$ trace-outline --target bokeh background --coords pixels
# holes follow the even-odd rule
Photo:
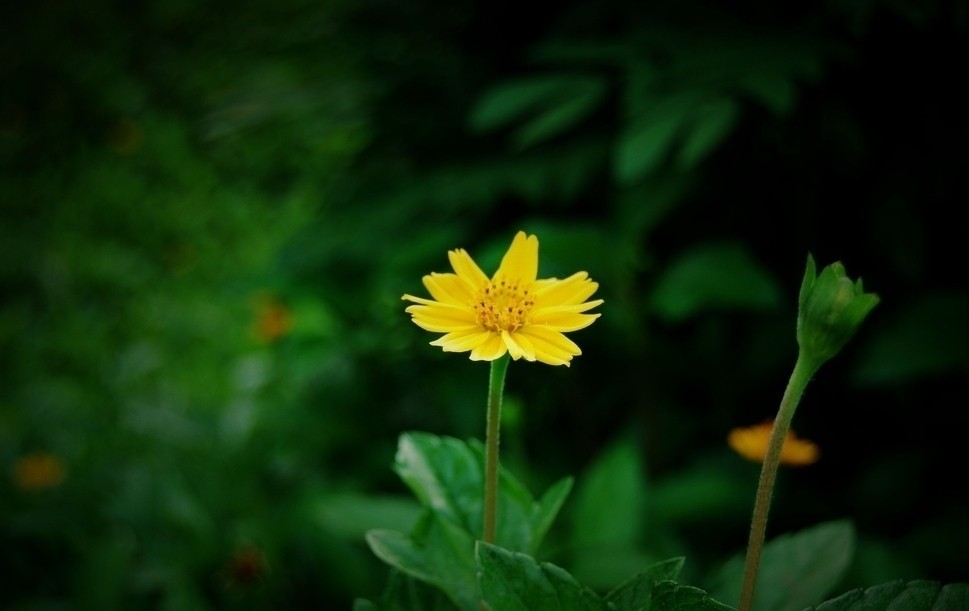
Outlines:
[[[574,473],[577,486],[542,555],[596,588],[618,583],[651,561],[686,554],[685,581],[706,588],[718,564],[743,548],[758,469],[726,446],[728,431],[772,416],[794,361],[796,296],[808,251],[823,265],[839,260],[883,299],[853,342],[816,376],[793,425],[822,448],[818,464],[782,472],[770,535],[837,518],[852,519],[859,535],[855,559],[841,589],[899,578],[969,580],[969,493],[965,436],[969,365],[969,290],[964,269],[969,228],[965,59],[969,54],[969,6],[960,0],[831,0],[794,7],[766,2],[632,2],[621,0],[523,3],[425,0],[67,2],[5,3],[0,18],[0,606],[10,610],[350,608],[354,597],[378,597],[387,574],[362,541],[368,527],[408,528],[418,510],[389,468],[402,430],[483,438],[487,366],[425,345],[434,337],[409,323],[400,295],[422,292],[421,275],[447,269],[446,249],[464,247],[490,272],[519,228],[540,235],[542,277],[587,270],[600,284],[602,319],[574,336],[585,352],[569,369],[515,362],[508,373],[503,460],[537,494],[558,478]]]

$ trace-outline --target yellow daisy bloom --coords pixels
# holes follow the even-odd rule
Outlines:
[[[23,490],[38,490],[56,487],[62,483],[66,475],[66,468],[58,457],[44,452],[38,452],[21,457],[13,467],[13,478],[16,485]]]
[[[433,300],[405,294],[402,299],[415,303],[406,308],[414,323],[426,330],[445,335],[429,343],[449,352],[470,352],[471,360],[493,361],[508,353],[516,360],[538,361],[552,365],[569,365],[572,358],[581,354],[580,348],[563,334],[587,327],[601,315],[586,313],[604,300],[585,301],[598,289],[598,284],[590,280],[586,272],[578,272],[562,280],[556,278],[538,279],[538,237],[518,231],[497,270],[490,280],[463,248],[449,251],[448,256],[455,273],[432,273],[423,277],[423,282]]]
[[[767,449],[773,425],[772,420],[748,427],[742,427],[731,430],[728,436],[728,443],[732,449],[746,459],[756,462],[763,462]],[[818,446],[811,441],[797,437],[795,433],[789,429],[782,446],[780,460],[781,464],[792,466],[804,466],[812,464],[818,460],[820,453]]]

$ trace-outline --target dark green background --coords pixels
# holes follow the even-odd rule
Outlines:
[[[568,369],[516,362],[509,368],[504,461],[537,493],[565,474],[581,475],[613,442],[636,448],[637,468],[620,461],[642,511],[599,515],[626,534],[604,579],[631,576],[646,560],[686,554],[686,580],[702,587],[710,571],[743,546],[757,470],[725,447],[727,431],[772,416],[794,361],[797,290],[808,251],[823,265],[839,260],[883,299],[855,339],[810,386],[793,426],[823,449],[817,466],[781,472],[771,535],[843,516],[856,522],[861,543],[844,589],[899,578],[969,580],[965,431],[969,362],[969,309],[964,246],[969,224],[965,72],[969,11],[965,2],[832,0],[795,8],[745,1],[728,13],[713,2],[476,3],[459,1],[51,2],[6,5],[0,12],[0,293],[0,605],[7,609],[349,608],[354,596],[376,597],[387,573],[362,542],[364,530],[381,525],[406,529],[415,512],[389,468],[401,430],[482,438],[487,366],[425,345],[434,337],[409,323],[400,294],[423,294],[421,275],[447,269],[446,250],[464,246],[489,273],[518,229],[539,234],[542,277],[587,270],[600,284],[602,319],[573,336],[585,353]],[[38,450],[60,457],[68,471],[63,484],[48,490],[20,490],[10,476],[18,459]],[[589,557],[567,506],[543,556],[581,575]],[[260,341],[253,329],[268,299],[284,305],[293,327],[272,342]],[[251,575],[232,562],[248,549],[258,559]]]

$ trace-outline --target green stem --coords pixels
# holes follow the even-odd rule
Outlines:
[[[510,358],[506,355],[491,362],[488,397],[488,404],[486,426],[485,483],[484,500],[484,525],[483,540],[488,543],[495,543],[498,490],[499,458],[499,446],[501,411],[504,381]]]
[[[795,365],[776,416],[763,463],[755,499],[743,578],[740,603],[737,611],[750,611],[753,601],[761,553],[765,540],[766,528],[769,509],[784,440],[788,432],[795,410],[808,383],[819,367],[819,363],[807,357],[801,352]]]

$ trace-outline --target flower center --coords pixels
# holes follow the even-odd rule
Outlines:
[[[497,278],[478,291],[473,306],[477,322],[484,328],[492,332],[509,331],[516,331],[527,323],[527,317],[535,302],[530,293],[531,286],[521,284],[519,280],[510,280],[503,278]]]

